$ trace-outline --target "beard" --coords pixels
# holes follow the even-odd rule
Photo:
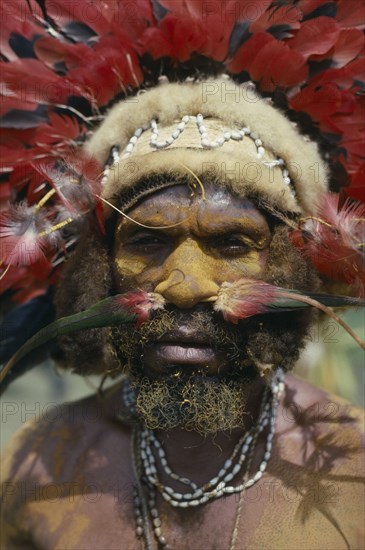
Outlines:
[[[112,339],[114,350],[128,377],[136,397],[136,414],[148,428],[167,431],[176,428],[195,431],[205,436],[238,428],[243,429],[247,420],[247,403],[262,377],[266,381],[279,366],[287,371],[292,368],[298,357],[310,325],[311,312],[263,315],[232,325],[226,322],[208,306],[200,305],[194,311],[186,312],[172,308],[158,311],[152,319],[138,328],[127,325],[112,328]],[[187,324],[197,334],[209,343],[219,355],[225,357],[225,366],[212,375],[203,368],[170,364],[156,375],[147,368],[145,358],[151,346],[168,334]]]

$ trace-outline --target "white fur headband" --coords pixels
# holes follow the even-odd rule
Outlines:
[[[135,97],[121,102],[114,106],[86,146],[87,152],[95,156],[106,167],[105,171],[103,196],[110,200],[151,176],[158,176],[162,173],[171,179],[172,186],[176,176],[193,172],[203,180],[213,180],[228,187],[241,197],[253,193],[261,195],[275,207],[285,210],[307,214],[314,213],[317,196],[327,189],[327,171],[316,144],[305,139],[282,113],[273,107],[250,86],[240,86],[227,79],[189,83],[164,83]]]

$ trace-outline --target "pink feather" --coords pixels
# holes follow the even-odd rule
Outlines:
[[[137,316],[137,326],[148,320],[152,311],[154,310],[163,308],[165,304],[164,298],[160,295],[156,293],[149,293],[142,290],[136,290],[116,297],[113,303],[113,307],[119,309],[120,307],[128,309],[129,311]]]
[[[257,314],[266,312],[269,304],[278,296],[280,289],[263,281],[251,279],[241,279],[233,283],[223,283],[214,306],[214,310],[222,312],[224,319],[229,322],[237,324],[240,319],[244,319]]]
[[[20,203],[18,206],[13,206],[9,212],[1,216],[0,239],[1,260],[8,265],[22,266],[29,265],[44,258],[45,240],[44,238],[39,237],[39,233],[45,229],[47,223],[42,211],[37,211],[35,207],[30,207],[24,203]]]

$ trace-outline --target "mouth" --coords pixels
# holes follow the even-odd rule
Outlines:
[[[166,334],[146,349],[144,355],[144,363],[147,368],[159,373],[179,367],[193,372],[196,370],[203,371],[207,374],[216,374],[222,359],[220,353],[206,336],[189,329],[187,326],[182,326],[177,330]]]
[[[189,364],[187,365],[196,364],[202,367],[205,363],[209,363],[215,359],[216,353],[212,347],[200,344],[193,341],[189,342],[172,341],[170,342],[161,342],[154,344],[154,347],[157,355],[163,360],[167,361],[176,365],[181,364]]]

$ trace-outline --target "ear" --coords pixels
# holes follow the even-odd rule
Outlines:
[[[76,248],[64,268],[55,298],[56,314],[57,318],[79,312],[110,295],[111,287],[111,262],[106,237],[101,235],[95,224],[90,222],[85,228]],[[64,356],[60,365],[65,368],[69,368],[82,375],[104,373],[119,367],[119,362],[112,350],[109,328],[84,330],[69,336],[63,336],[58,340]]]

